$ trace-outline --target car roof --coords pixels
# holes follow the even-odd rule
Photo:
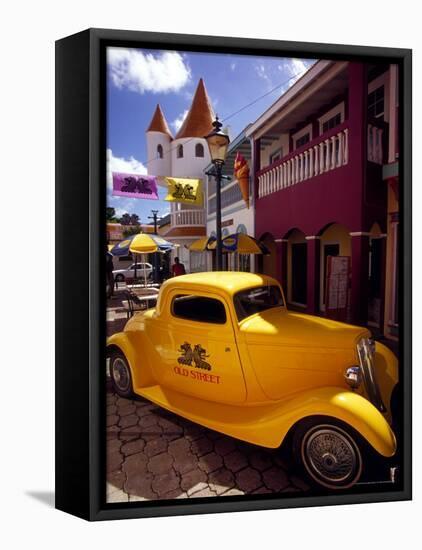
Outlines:
[[[168,290],[173,286],[194,288],[198,290],[206,290],[213,289],[223,291],[228,294],[232,295],[242,290],[253,287],[264,285],[278,285],[279,283],[273,278],[265,275],[241,272],[206,272],[194,273],[178,276],[167,280],[161,287]]]

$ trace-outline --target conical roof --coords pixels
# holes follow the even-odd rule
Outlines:
[[[147,132],[152,131],[161,132],[169,135],[172,140],[173,138],[170,130],[166,120],[159,104],[158,103],[149,126],[147,129]]]
[[[184,121],[177,134],[175,139],[184,138],[198,137],[202,138],[206,135],[213,129],[212,124],[215,117],[211,103],[207,93],[202,77],[199,81],[190,109]]]

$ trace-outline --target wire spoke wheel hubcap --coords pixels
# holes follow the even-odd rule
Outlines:
[[[113,362],[111,371],[113,380],[116,386],[119,390],[124,392],[128,390],[130,386],[130,376],[127,365],[124,360],[119,357],[116,357]]]
[[[354,440],[350,437],[348,433],[339,428],[330,426],[318,426],[309,430],[305,435],[302,442],[302,459],[306,469],[313,479],[323,486],[331,488],[346,488],[351,486],[357,481],[360,476],[362,467],[362,461],[359,449]]]

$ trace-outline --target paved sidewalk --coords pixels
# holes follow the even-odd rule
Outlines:
[[[109,390],[107,396],[107,502],[139,501],[147,500],[271,493],[296,493],[308,490],[308,486],[299,478],[291,473],[292,469],[279,450],[268,450],[238,441],[185,420],[140,398],[132,400],[122,399]]]

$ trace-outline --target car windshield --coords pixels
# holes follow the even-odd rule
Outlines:
[[[249,316],[272,308],[284,306],[284,302],[282,294],[279,287],[275,285],[269,285],[265,286],[255,287],[236,293],[234,297],[234,303],[238,319],[240,321]]]

